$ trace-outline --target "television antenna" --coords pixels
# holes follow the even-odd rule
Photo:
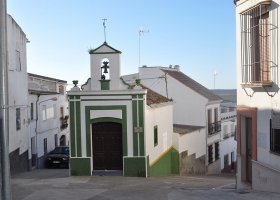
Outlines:
[[[149,33],[149,30],[146,30],[142,27],[141,27],[138,32],[139,34],[139,67],[141,67],[141,35],[142,37],[145,33]]]

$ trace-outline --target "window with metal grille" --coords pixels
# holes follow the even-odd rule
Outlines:
[[[21,128],[21,119],[20,108],[16,108],[16,130],[20,130]]]
[[[216,142],[215,145],[215,160],[218,160],[220,158],[219,151],[219,142]]]
[[[273,117],[271,121],[270,119],[270,128],[271,126],[270,133],[270,151],[275,153],[280,154],[280,130],[279,119],[280,119],[278,115],[278,120],[274,118]]]
[[[270,4],[261,4],[251,9],[246,11],[240,15],[241,33],[241,55],[242,77],[242,84],[247,85],[257,85],[259,84],[263,86],[267,85],[270,86],[273,82],[277,82],[277,72],[276,70],[278,57],[277,59],[278,44],[277,46],[278,36],[277,31],[278,29],[277,10],[270,10]]]

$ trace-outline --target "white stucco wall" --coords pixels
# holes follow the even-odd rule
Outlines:
[[[172,76],[167,75],[168,94],[168,98],[172,98],[175,102],[174,107],[174,124],[182,124],[202,126],[206,126],[205,105],[207,104],[208,100],[204,97],[184,85],[180,82],[171,77]],[[141,79],[141,83],[147,87],[164,96],[167,96],[166,89],[166,83],[164,78],[164,72],[156,67],[140,67],[139,70],[139,78]]]
[[[146,106],[145,122],[145,131],[146,155],[149,155],[150,163],[150,164],[154,162],[157,158],[170,147],[172,146],[173,120],[173,104],[168,103],[161,106],[155,107],[157,108],[152,108],[148,106]],[[154,145],[154,126],[158,126],[158,143],[155,147]]]
[[[205,141],[206,134],[206,130],[205,128],[201,128],[201,129],[194,131],[190,133],[184,134],[173,133],[173,137],[175,141],[179,141],[178,144],[178,149],[179,153],[186,151],[188,151],[188,155],[190,155],[195,154],[195,158],[198,158],[206,154],[206,139]]]
[[[52,151],[55,147],[55,136],[57,133],[57,143],[59,146],[61,136],[64,135],[66,140],[66,145],[70,144],[69,143],[69,126],[61,131],[61,107],[63,107],[63,116],[69,116],[68,107],[68,101],[66,96],[66,92],[63,94],[28,94],[28,103],[29,107],[28,114],[30,123],[29,126],[29,133],[30,141],[33,136],[35,141],[35,145],[31,149],[31,141],[29,145],[30,150],[29,154],[37,154],[38,158],[44,156],[44,139],[47,138],[47,152]],[[54,116],[55,117],[43,120],[43,111],[44,105],[47,109],[52,108],[54,112]],[[57,93],[59,90],[59,85],[63,85],[64,89],[67,85],[63,83],[54,82],[56,87],[54,89]],[[33,120],[31,120],[31,103],[33,103]],[[42,83],[48,84],[47,77]],[[29,87],[33,85],[30,78]],[[69,125],[69,118],[68,123]]]
[[[225,166],[224,165],[224,157],[225,155],[229,155],[228,159],[229,158],[228,162],[229,166],[231,163],[231,159],[232,159],[234,163],[236,160],[236,155],[237,149],[236,145],[237,143],[235,139],[234,141],[234,137],[231,137],[221,141],[220,146],[220,154],[221,164],[221,168],[222,170]],[[231,158],[231,153],[234,152],[233,154],[233,158]]]
[[[254,6],[263,1],[264,0],[241,0],[237,2],[236,13],[236,41],[237,75],[237,105],[240,106],[256,107],[258,109],[257,114],[257,157],[258,161],[274,168],[280,170],[280,156],[270,153],[270,121],[272,112],[280,112],[280,96],[279,92],[272,92],[268,93],[274,97],[269,96],[266,91],[262,88],[255,89],[247,88],[243,89],[241,85],[242,81],[241,64],[241,40],[240,17],[240,13]],[[277,21],[279,21],[280,17],[278,9],[280,2],[279,0],[273,0],[270,8],[269,15],[272,16],[277,17]],[[280,82],[279,78],[273,80],[275,84],[279,86]],[[279,66],[275,77],[279,77]],[[280,33],[279,28],[278,29],[278,38]],[[278,60],[280,58],[278,49]],[[276,64],[279,65],[279,63]]]
[[[19,148],[19,153],[22,154],[28,150],[28,145],[29,141],[28,136],[28,106],[27,91],[28,93],[27,84],[27,75],[26,52],[26,38],[25,34],[21,29],[17,23],[8,14],[7,19],[7,37],[8,59],[8,96],[9,124],[9,151],[10,153],[14,151]],[[21,126],[20,130],[16,130],[16,110],[18,107],[20,110],[20,122]]]

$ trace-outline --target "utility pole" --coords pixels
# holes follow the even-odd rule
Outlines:
[[[8,111],[7,107],[8,103],[8,87],[7,80],[8,76],[7,71],[7,27],[7,7],[6,0],[0,0],[0,146],[1,166],[0,164],[1,172],[1,200],[10,200],[11,198],[10,170],[9,150],[8,135]]]

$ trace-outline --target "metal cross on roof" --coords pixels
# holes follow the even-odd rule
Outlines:
[[[103,21],[104,33],[105,43],[106,41],[106,24],[105,24],[107,19],[105,18],[103,20],[102,18]]]

